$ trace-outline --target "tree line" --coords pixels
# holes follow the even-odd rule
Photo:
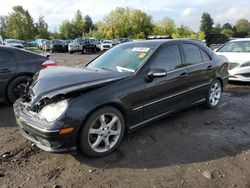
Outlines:
[[[195,32],[189,27],[184,25],[176,26],[174,20],[168,17],[166,17],[156,22],[152,18],[152,16],[141,10],[130,8],[123,8],[119,7],[113,10],[100,21],[94,23],[89,15],[82,16],[81,10],[76,11],[74,18],[71,20],[64,20],[59,26],[58,31],[50,32],[48,29],[48,25],[45,21],[43,16],[40,16],[36,22],[34,20],[27,10],[26,10],[21,6],[14,6],[13,11],[6,16],[0,16],[0,34],[5,38],[14,38],[24,40],[32,40],[38,38],[52,39],[56,38],[69,39],[86,36],[87,37],[94,37],[98,39],[106,38],[109,39],[127,37],[135,39],[143,39],[150,35],[169,35],[175,38],[191,38],[204,39],[206,34],[217,33],[227,34],[230,37],[246,37],[250,35],[250,22],[246,19],[240,19],[233,25],[229,23],[226,23],[222,25],[218,23],[215,25],[213,19],[209,13],[204,12],[201,17],[200,32]]]

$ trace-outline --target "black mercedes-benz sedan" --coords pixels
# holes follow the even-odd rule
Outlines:
[[[30,52],[26,50],[10,47],[0,46],[0,102],[9,102],[14,103],[20,96],[24,94],[25,88],[29,78],[31,78],[35,73],[43,68],[50,66],[56,65],[56,63],[49,59],[49,57]]]
[[[17,101],[14,105],[15,116],[22,135],[33,142],[41,149],[53,152],[65,152],[80,151],[91,157],[99,157],[109,154],[117,148],[123,139],[124,134],[162,117],[191,106],[203,103],[208,108],[213,108],[218,105],[222,95],[223,88],[228,80],[228,65],[227,60],[216,55],[204,45],[193,40],[177,39],[173,40],[158,40],[135,42],[121,44],[102,54],[82,68],[76,68],[58,67],[42,70],[33,77],[33,82],[29,87],[29,92]]]

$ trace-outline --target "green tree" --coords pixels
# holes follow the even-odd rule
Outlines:
[[[22,6],[14,6],[13,8],[13,12],[8,16],[7,23],[6,35],[10,38],[14,38],[24,40],[34,39],[34,34],[35,32],[33,19],[27,10],[24,10]]]
[[[0,16],[0,35],[4,38],[8,37],[6,36],[7,22],[7,16]]]
[[[35,23],[35,27],[36,33],[37,33],[36,38],[40,38],[49,39],[50,35],[49,31],[48,30],[48,25],[45,21],[43,16],[39,16],[38,21],[39,22]]]
[[[152,17],[148,15],[144,12],[140,10],[136,9],[126,8],[122,8],[118,7],[110,12],[109,14],[105,16],[103,20],[98,24],[98,30],[99,32],[103,32],[107,38],[117,38],[121,37],[140,38],[145,38],[147,35],[152,34],[153,29],[152,18]]]
[[[224,34],[230,37],[233,37],[234,35],[234,31],[231,29],[223,29],[221,32],[221,34]]]
[[[87,16],[84,16],[84,22],[83,29],[84,33],[88,33],[94,29],[93,21],[92,20],[90,16],[89,15],[85,15]]]
[[[230,23],[226,23],[222,26],[222,30],[226,29],[233,30],[233,28],[231,24]]]
[[[173,33],[172,37],[175,38],[194,38],[194,34],[193,36],[194,33],[191,28],[190,28],[187,26],[181,25],[181,26],[177,28],[175,32]],[[197,38],[196,36],[195,38]]]
[[[218,22],[215,27],[213,29],[213,33],[217,34],[221,33],[222,29],[222,27],[221,26]]]
[[[212,18],[209,13],[205,12],[202,14],[201,20],[200,31],[204,32],[206,35],[209,34],[211,34],[213,30],[213,26],[214,22]]]
[[[172,33],[174,33],[176,29],[176,26],[174,20],[170,18],[166,17],[156,23],[155,24],[154,30],[154,34],[159,35],[172,35]]]
[[[82,37],[84,32],[84,21],[81,13],[80,10],[77,10],[75,17],[75,18],[72,23],[73,27],[73,32],[75,36],[75,38],[78,37]]]
[[[76,37],[73,31],[73,25],[70,21],[66,20],[64,21],[63,21],[59,28],[59,33],[60,31],[61,38],[66,39],[72,39],[76,38]]]
[[[235,27],[236,32],[235,35],[237,37],[244,37],[248,36],[249,33],[250,35],[250,24],[248,20],[246,19],[240,19],[236,22]]]

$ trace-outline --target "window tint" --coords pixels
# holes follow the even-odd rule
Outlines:
[[[183,47],[185,55],[186,61],[188,65],[192,65],[195,64],[200,63],[202,62],[202,58],[200,50],[200,48],[192,44],[183,44]]]
[[[166,46],[162,48],[161,48],[157,55],[155,57],[153,61],[153,63],[155,68],[164,69],[168,71],[170,71],[181,67],[181,56],[179,48],[177,44],[175,45]]]
[[[0,62],[2,63],[6,63],[11,60],[12,60],[12,53],[4,50],[0,50]]]
[[[209,56],[204,50],[200,49],[201,51],[203,62],[206,62],[211,60],[210,56]]]

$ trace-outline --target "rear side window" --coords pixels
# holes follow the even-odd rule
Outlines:
[[[201,63],[203,62],[200,50],[200,48],[195,45],[191,44],[183,44],[184,54],[185,54],[186,62],[189,66],[190,65]]]
[[[174,69],[180,68],[182,64],[180,50],[179,51],[179,47],[176,43],[175,45],[171,45],[162,47],[158,53],[153,60],[154,67],[156,68],[163,69],[167,71],[176,70]]]
[[[210,57],[204,50],[200,49],[203,61],[204,62],[211,61],[211,58]]]
[[[0,48],[0,63],[7,63],[7,62],[12,60],[13,58],[13,56],[11,52],[5,50],[1,50]]]

